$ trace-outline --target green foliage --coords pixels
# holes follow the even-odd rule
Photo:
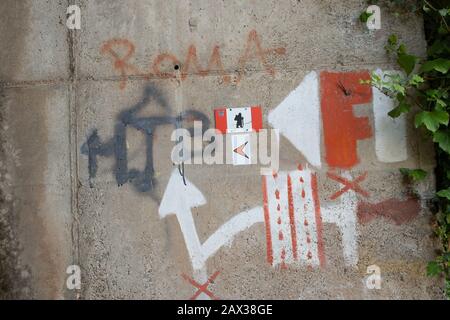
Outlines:
[[[445,292],[450,299],[450,133],[449,122],[450,100],[449,92],[450,88],[450,2],[446,0],[419,0],[420,5],[411,10],[423,14],[428,46],[426,58],[420,58],[409,52],[405,44],[401,42],[397,34],[389,36],[385,49],[396,60],[401,72],[392,74],[373,73],[370,81],[362,82],[372,85],[396,101],[396,106],[387,114],[394,118],[413,112],[414,126],[435,143],[437,165],[436,170],[437,188],[436,199],[439,209],[435,216],[434,231],[441,244],[438,254],[434,261],[429,262],[426,273],[431,276],[442,276],[445,281]],[[413,169],[401,168],[400,172],[412,182],[420,181],[426,177],[426,172],[420,169]],[[407,0],[382,0],[382,4],[390,8],[394,14],[401,12],[406,6]]]
[[[438,143],[439,147],[443,150],[449,154],[450,154],[450,133],[447,131],[449,130],[439,130],[433,134],[433,142]]]
[[[449,115],[447,112],[440,110],[434,110],[432,111],[422,111],[416,114],[415,119],[415,125],[417,129],[419,127],[424,124],[429,131],[436,132],[441,124],[447,126],[449,121]]]
[[[421,70],[421,71],[425,72],[429,72],[435,70],[441,73],[446,74],[450,68],[450,60],[441,58],[438,58],[438,59],[427,61],[422,65]]]
[[[369,17],[373,15],[373,14],[374,13],[365,11],[361,13],[360,18],[359,16],[360,21],[364,23],[368,21]]]
[[[398,103],[398,105],[388,113],[389,116],[393,118],[396,118],[400,116],[401,114],[409,112],[411,108],[411,105],[402,97],[398,98],[397,97]]]
[[[427,176],[427,172],[421,169],[415,169],[401,168],[399,169],[402,174],[411,180],[415,182],[421,181],[422,180]]]
[[[427,275],[431,276],[435,276],[440,274],[443,270],[440,264],[435,261],[430,261],[427,266]]]
[[[408,75],[413,71],[416,64],[417,59],[418,58],[413,55],[411,55],[401,52],[398,53],[397,62],[399,65],[406,73]]]
[[[441,190],[436,194],[440,197],[445,198],[447,198],[449,201],[450,199],[450,188],[445,189]]]

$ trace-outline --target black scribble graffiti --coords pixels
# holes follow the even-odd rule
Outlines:
[[[82,154],[88,155],[89,184],[92,189],[98,168],[98,157],[115,157],[115,165],[114,169],[116,181],[119,186],[129,182],[140,192],[148,192],[154,190],[156,183],[154,175],[153,156],[154,158],[153,134],[158,126],[172,125],[176,128],[181,128],[184,121],[202,121],[203,134],[210,126],[208,117],[199,111],[191,110],[185,111],[176,116],[171,116],[171,109],[164,96],[154,85],[147,85],[144,91],[141,101],[136,104],[129,109],[122,112],[118,115],[114,130],[114,137],[108,141],[102,142],[95,128],[81,148]],[[128,158],[126,142],[126,129],[130,127],[140,131],[145,135],[146,146],[145,155],[146,156],[145,167],[143,171],[128,168]],[[158,116],[142,117],[138,117],[137,113],[150,103],[154,103],[164,111],[164,115]],[[186,129],[193,135],[195,130],[191,127]]]

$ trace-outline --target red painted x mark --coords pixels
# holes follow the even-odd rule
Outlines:
[[[359,184],[361,182],[366,179],[367,175],[367,172],[359,176],[355,179],[351,181],[347,179],[337,175],[333,173],[328,172],[327,175],[330,178],[344,185],[342,189],[335,193],[329,199],[334,200],[341,196],[344,193],[350,190],[354,190],[355,192],[359,193],[365,197],[369,197],[369,193],[361,188]]]
[[[200,284],[186,275],[182,273],[182,277],[187,281],[197,288],[197,292],[189,299],[194,300],[202,293],[208,295],[211,299],[215,300],[219,300],[218,299],[208,288],[209,284],[214,281],[214,279],[218,276],[219,272],[220,271],[216,271],[204,284]]]

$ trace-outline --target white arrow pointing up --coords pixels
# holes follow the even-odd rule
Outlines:
[[[290,141],[304,156],[309,163],[320,168],[321,164],[320,142],[321,144],[320,119],[319,86],[318,77],[315,71],[308,73],[298,87],[294,90],[273,110],[268,114],[268,121],[271,126],[276,129]]]
[[[235,235],[256,223],[264,221],[263,211],[261,207],[256,207],[250,210],[242,212],[236,215],[224,224],[215,232],[202,244],[199,239],[194,220],[192,215],[191,208],[206,204],[206,200],[200,190],[196,187],[186,178],[186,185],[184,185],[183,179],[176,168],[172,173],[161,202],[159,209],[159,214],[162,219],[170,214],[175,214],[179,222],[181,230],[183,234],[187,249],[191,259],[193,268],[198,271],[203,268],[207,259],[223,246],[230,243]]]
[[[191,208],[206,204],[206,200],[203,195],[189,180],[185,179],[186,185],[184,184],[182,176],[179,174],[176,168],[172,173],[167,186],[159,208],[159,214],[161,218],[163,218],[170,214],[176,214],[182,232],[184,237],[188,252],[194,265],[203,260],[201,254],[201,244],[196,229],[194,220],[191,212]]]

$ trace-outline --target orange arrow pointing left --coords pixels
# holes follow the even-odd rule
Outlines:
[[[246,142],[233,150],[233,152],[234,152],[249,159],[249,158],[243,150],[248,143],[248,141],[246,141]]]

